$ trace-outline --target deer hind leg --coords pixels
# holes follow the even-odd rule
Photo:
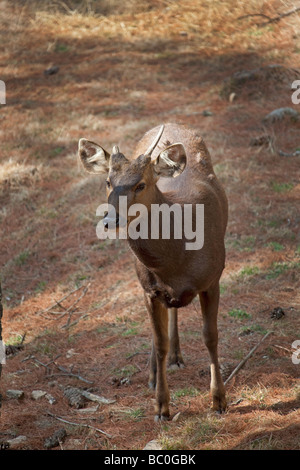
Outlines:
[[[220,373],[217,347],[218,349],[218,341],[217,318],[219,302],[219,282],[217,284],[205,292],[201,292],[199,295],[203,318],[203,330],[204,340],[209,352],[211,363],[211,391],[213,403],[213,409],[219,412],[223,412],[227,408],[225,393],[225,389],[222,378]]]
[[[168,326],[170,345],[168,357],[168,366],[171,368],[180,368],[184,367],[184,363],[180,348],[180,345],[178,329],[178,312],[177,308],[168,308],[169,322]]]
[[[156,402],[155,413],[156,411],[155,421],[168,419],[170,415],[169,410],[169,402],[170,400],[167,379],[166,365],[169,346],[168,329],[168,310],[156,299],[151,299],[146,293],[145,295],[146,305],[148,310],[152,328],[153,335],[150,365],[150,373],[149,384],[152,388],[156,388]]]

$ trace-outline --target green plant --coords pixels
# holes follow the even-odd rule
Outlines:
[[[125,410],[125,413],[127,417],[136,421],[140,421],[141,419],[145,417],[145,414],[143,409],[141,408],[135,408],[137,409],[133,409]]]
[[[281,183],[273,181],[271,183],[271,189],[276,192],[279,193],[284,193],[290,191],[293,187],[294,185],[291,183]]]
[[[186,388],[179,389],[174,391],[172,395],[174,399],[175,398],[179,398],[187,396],[194,397],[192,396],[196,396],[200,393],[199,392],[195,387],[184,387]]]
[[[19,266],[21,266],[25,264],[30,255],[30,252],[27,250],[26,250],[21,253],[15,258],[15,263]]]
[[[271,242],[267,245],[275,251],[282,251],[284,248],[285,247],[281,244],[277,242]]]
[[[256,266],[246,266],[240,271],[239,275],[244,277],[245,276],[252,276],[258,274],[260,272],[260,268]]]
[[[276,278],[285,272],[289,267],[288,263],[280,262],[274,262],[266,275],[266,279],[272,279]]]
[[[238,319],[250,319],[251,317],[252,316],[245,311],[241,309],[236,308],[229,311],[228,314],[229,316]]]

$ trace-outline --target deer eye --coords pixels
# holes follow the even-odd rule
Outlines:
[[[137,185],[135,189],[135,193],[137,193],[141,191],[145,188],[146,184],[145,183],[141,183]]]
[[[109,180],[106,180],[106,184],[107,188],[110,188],[111,186],[111,184]]]

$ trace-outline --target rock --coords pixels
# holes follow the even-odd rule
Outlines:
[[[150,440],[143,449],[144,450],[162,450],[162,447],[158,440]]]
[[[31,396],[34,400],[38,400],[45,396],[47,392],[46,391],[38,390],[33,390],[31,394]]]
[[[56,403],[56,399],[51,395],[52,394],[46,393],[45,397],[51,405],[55,404]]]
[[[56,399],[50,394],[45,391],[41,390],[33,390],[31,394],[32,399],[37,400],[41,399],[41,398],[45,397],[51,405],[55,403],[56,403]]]
[[[202,113],[202,115],[206,117],[211,116],[214,114],[209,110],[203,110]]]
[[[13,449],[18,447],[21,443],[22,444],[27,441],[27,437],[23,435],[21,435],[17,437],[6,441],[9,447],[9,449]]]
[[[55,431],[53,435],[45,439],[44,443],[44,447],[47,449],[52,449],[50,448],[56,447],[61,443],[63,442],[67,434],[66,430],[64,428],[60,428],[56,431]]]
[[[47,75],[52,75],[58,73],[59,69],[59,67],[54,65],[55,66],[52,66],[44,70],[44,74]]]
[[[6,393],[7,398],[12,399],[20,399],[24,398],[24,391],[20,390],[7,390]]]
[[[300,113],[293,109],[294,108],[286,107],[282,107],[284,108],[279,108],[274,110],[264,117],[263,121],[265,122],[269,122],[273,123],[277,121],[282,121],[282,120],[287,118],[293,121],[297,121],[300,117]]]

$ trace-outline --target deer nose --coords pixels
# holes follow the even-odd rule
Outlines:
[[[103,219],[103,224],[105,229],[114,228],[119,227],[119,214],[116,214],[116,216],[112,218],[108,212],[106,212]]]

